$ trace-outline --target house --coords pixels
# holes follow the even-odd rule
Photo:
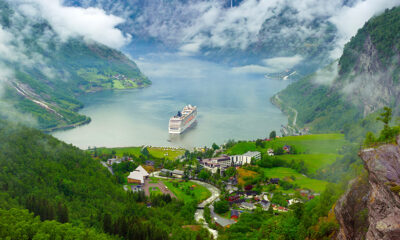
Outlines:
[[[271,178],[270,181],[271,184],[278,184],[280,179],[278,178]]]
[[[147,179],[149,175],[147,171],[140,165],[135,170],[130,173],[127,180],[128,180],[128,183],[135,184],[144,184],[145,179]]]
[[[184,176],[184,171],[180,170],[176,170],[176,169],[172,171],[172,174],[174,177],[181,178]]]
[[[240,212],[237,210],[231,210],[231,219],[235,220],[239,220],[238,219],[240,215]]]
[[[168,177],[172,176],[172,171],[167,169],[161,169],[160,174],[160,175]]]
[[[254,204],[252,203],[246,202],[244,202],[240,204],[240,207],[244,209],[253,210],[256,208]]]
[[[269,208],[271,204],[270,202],[265,200],[261,200],[260,203],[264,211],[265,209],[267,211]]]
[[[214,214],[214,218],[215,224],[221,227],[226,228],[224,227],[229,227],[231,225],[235,223],[236,222],[230,219],[223,218],[219,216],[216,214]]]
[[[285,145],[283,148],[284,151],[288,153],[290,152],[291,148],[289,145]]]
[[[108,166],[109,165],[113,165],[114,163],[118,164],[121,163],[121,159],[113,158],[109,159],[107,161]]]
[[[145,160],[145,165],[150,166],[154,166],[155,164],[155,162],[153,161],[147,160],[146,162]]]
[[[274,152],[273,149],[268,149],[267,152],[268,156],[274,156]]]
[[[290,199],[289,201],[288,199],[288,204],[289,206],[296,203],[300,203],[301,201],[298,199]]]
[[[236,155],[230,156],[231,164],[234,166],[241,166],[245,164],[251,164],[251,161],[253,158],[257,160],[261,159],[261,153],[257,151],[250,151],[242,155]]]
[[[140,172],[135,170],[136,171],[133,171],[129,174],[128,179],[128,183],[133,184],[144,184],[144,177]]]

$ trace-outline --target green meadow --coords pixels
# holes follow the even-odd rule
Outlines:
[[[248,151],[259,151],[265,154],[269,148],[275,149],[285,145],[294,146],[298,154],[287,154],[276,156],[278,158],[288,162],[303,160],[310,173],[314,173],[318,169],[331,164],[336,161],[337,158],[341,156],[339,152],[342,147],[347,144],[343,134],[317,134],[315,135],[293,136],[278,138],[274,140],[264,142],[265,146],[264,148],[256,146],[255,142],[242,142],[238,143],[226,151],[227,154],[235,155],[236,154],[242,154]]]
[[[184,201],[185,202],[196,201],[198,204],[211,196],[211,192],[206,188],[200,185],[190,181],[186,182],[181,180],[166,180],[162,179],[163,183],[174,193],[177,198]]]
[[[269,178],[278,178],[289,181],[294,184],[300,185],[299,186],[299,187],[313,190],[316,192],[322,192],[325,188],[328,183],[327,181],[324,181],[310,178],[304,175],[299,173],[293,169],[289,168],[279,167],[275,167],[277,168],[263,168],[265,176]],[[291,176],[295,178],[295,180],[290,180]]]
[[[181,156],[185,153],[185,149],[174,149],[159,147],[148,147],[149,152],[153,157],[158,158],[165,158],[169,160],[174,160]],[[123,147],[119,148],[98,148],[97,150],[102,153],[110,153],[115,150],[117,157],[121,157],[126,153],[134,155],[138,157],[143,154],[141,152],[142,147]]]

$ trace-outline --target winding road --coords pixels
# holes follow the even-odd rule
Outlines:
[[[210,184],[195,180],[191,180],[191,181],[196,183],[207,188],[211,193],[211,196],[198,205],[198,209],[195,213],[195,220],[200,223],[201,222],[203,223],[203,227],[207,229],[213,235],[214,239],[218,239],[218,231],[209,227],[207,222],[205,221],[204,214],[204,210],[203,208],[208,204],[213,202],[220,197],[220,190],[214,186]]]
[[[211,193],[211,196],[198,205],[198,209],[195,213],[195,219],[198,223],[202,223],[204,228],[205,228],[213,235],[214,239],[218,239],[218,231],[209,227],[207,222],[205,221],[204,214],[204,210],[203,208],[208,204],[210,204],[219,198],[220,194],[220,190],[214,186],[210,184],[196,180],[190,180],[193,182],[207,188]],[[167,178],[159,175],[160,171],[158,171],[156,172],[151,173],[151,176],[159,178],[163,178]]]

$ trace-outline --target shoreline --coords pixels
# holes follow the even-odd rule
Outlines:
[[[83,126],[90,123],[91,122],[91,118],[89,116],[83,115],[87,118],[83,121],[66,125],[59,126],[51,128],[43,129],[41,130],[45,133],[49,134],[54,133],[59,131],[63,131],[73,129],[77,127]],[[148,84],[147,85],[133,88],[115,89],[103,89],[92,91],[85,92],[81,94],[77,95],[80,96],[86,95],[88,94],[92,94],[105,91],[118,91],[142,89],[152,86],[152,82]],[[82,106],[75,110],[74,111],[76,114],[80,110],[84,108],[85,107],[82,103]]]

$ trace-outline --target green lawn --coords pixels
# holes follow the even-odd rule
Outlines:
[[[344,138],[344,134],[317,134],[315,135],[293,136],[280,138],[267,142],[266,140],[264,148],[256,147],[255,142],[242,142],[235,145],[226,151],[226,153],[231,155],[242,154],[248,151],[259,151],[265,154],[269,147],[273,149],[287,145],[294,146],[298,154],[294,155],[290,155],[288,154],[277,156],[279,158],[289,162],[292,160],[303,160],[311,173],[313,173],[319,168],[332,164],[339,156],[339,150],[348,143]]]
[[[171,149],[159,147],[149,147],[148,149],[150,154],[155,157],[158,158],[165,158],[170,160],[174,160],[178,157],[183,155],[186,151],[183,149]],[[132,154],[138,157],[139,156],[141,155],[141,151],[142,147],[124,147],[120,148],[98,148],[98,151],[104,153],[110,153],[114,150],[115,151],[117,156],[122,157],[124,153]]]
[[[302,154],[292,155],[286,154],[288,155],[281,155],[276,157],[290,163],[292,160],[297,161],[303,160],[310,173],[314,173],[318,168],[324,167],[331,164],[335,162],[338,157],[340,157],[340,155],[336,154]]]
[[[208,198],[211,196],[211,192],[206,188],[202,186],[190,181],[186,182],[180,182],[180,180],[163,180],[163,183],[174,193],[177,198],[186,202],[192,201],[194,200],[199,203]],[[191,190],[185,190],[193,186],[196,186]],[[178,187],[174,186],[174,182],[178,183]]]
[[[278,178],[283,179],[286,177],[290,177],[294,175],[295,179],[293,183],[297,184],[302,188],[307,188],[313,190],[317,192],[322,192],[325,188],[328,183],[328,182],[320,180],[314,179],[309,178],[305,176],[290,168],[278,167],[276,168],[263,168],[265,176],[269,178]]]

